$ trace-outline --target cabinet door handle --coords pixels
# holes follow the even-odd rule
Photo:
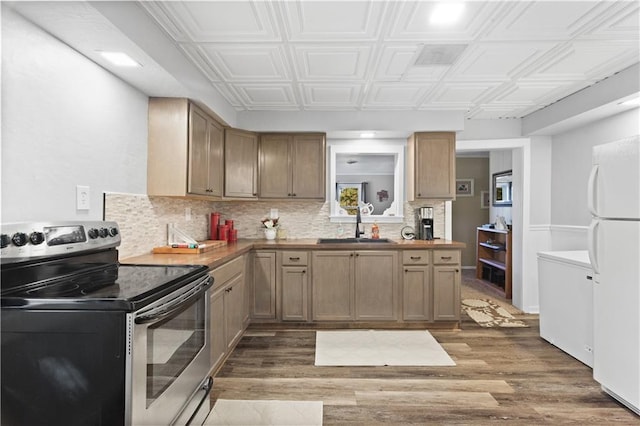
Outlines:
[[[299,261],[300,259],[300,257],[289,257],[289,260],[292,261]]]
[[[293,194],[289,193],[286,195],[290,196]]]
[[[419,196],[421,196],[421,193],[416,194]]]
[[[441,260],[450,260],[453,258],[450,256],[441,256]]]
[[[410,258],[413,260],[417,260],[421,259],[421,256],[411,256]]]
[[[296,195],[296,193],[291,194],[295,197]]]
[[[356,253],[356,257],[359,257],[359,253]]]
[[[593,277],[589,275],[587,275],[586,278],[588,280],[593,280]]]
[[[302,273],[305,274],[306,272],[306,270],[302,270]]]
[[[350,257],[353,257],[355,255],[352,253],[350,253]]]

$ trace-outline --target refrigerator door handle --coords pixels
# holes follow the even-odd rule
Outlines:
[[[598,216],[596,205],[596,201],[597,193],[596,195],[597,188],[596,184],[599,168],[597,164],[592,165],[590,174],[588,180],[588,184],[587,201],[589,210],[593,216]]]
[[[592,220],[588,229],[588,253],[591,264],[594,274],[599,274],[600,272],[597,260],[597,236],[598,228],[600,224],[599,220],[596,219]]]

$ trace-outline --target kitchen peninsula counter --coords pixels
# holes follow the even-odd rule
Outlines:
[[[395,240],[389,243],[317,243],[317,237],[308,239],[266,240],[262,239],[248,240],[241,240],[211,251],[199,254],[157,254],[151,253],[125,258],[120,261],[124,264],[156,264],[165,265],[198,264],[207,265],[212,269],[253,250],[285,249],[310,250],[385,250],[456,249],[465,249],[465,243],[448,240]]]

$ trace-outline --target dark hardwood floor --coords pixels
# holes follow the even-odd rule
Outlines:
[[[429,330],[458,365],[451,367],[315,367],[315,330],[261,330],[249,328],[214,380],[213,403],[218,398],[232,399],[323,400],[323,424],[487,424],[502,423],[527,425],[550,424],[640,424],[640,418],[605,394],[592,377],[592,370],[539,337],[538,319],[536,315],[518,315],[530,328],[482,328],[463,313],[461,331]]]

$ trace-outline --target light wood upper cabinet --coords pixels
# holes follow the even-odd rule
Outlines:
[[[185,98],[150,98],[149,107],[147,194],[159,196],[175,196],[218,197],[222,196],[223,150],[223,126],[204,111]]]
[[[423,199],[442,199],[451,200],[455,199],[455,132],[422,132],[411,135],[408,140],[407,183],[408,201]]]
[[[257,198],[257,167],[258,137],[255,133],[234,129],[225,129],[225,187],[224,194],[226,197],[249,198]]]
[[[222,126],[209,117],[200,109],[191,104],[190,112],[189,155],[189,169],[188,192],[192,194],[209,195],[220,197],[223,195],[223,179],[224,159],[223,155],[224,135],[224,130]]]
[[[259,198],[267,198],[325,199],[325,134],[266,134],[260,136],[259,161]]]

